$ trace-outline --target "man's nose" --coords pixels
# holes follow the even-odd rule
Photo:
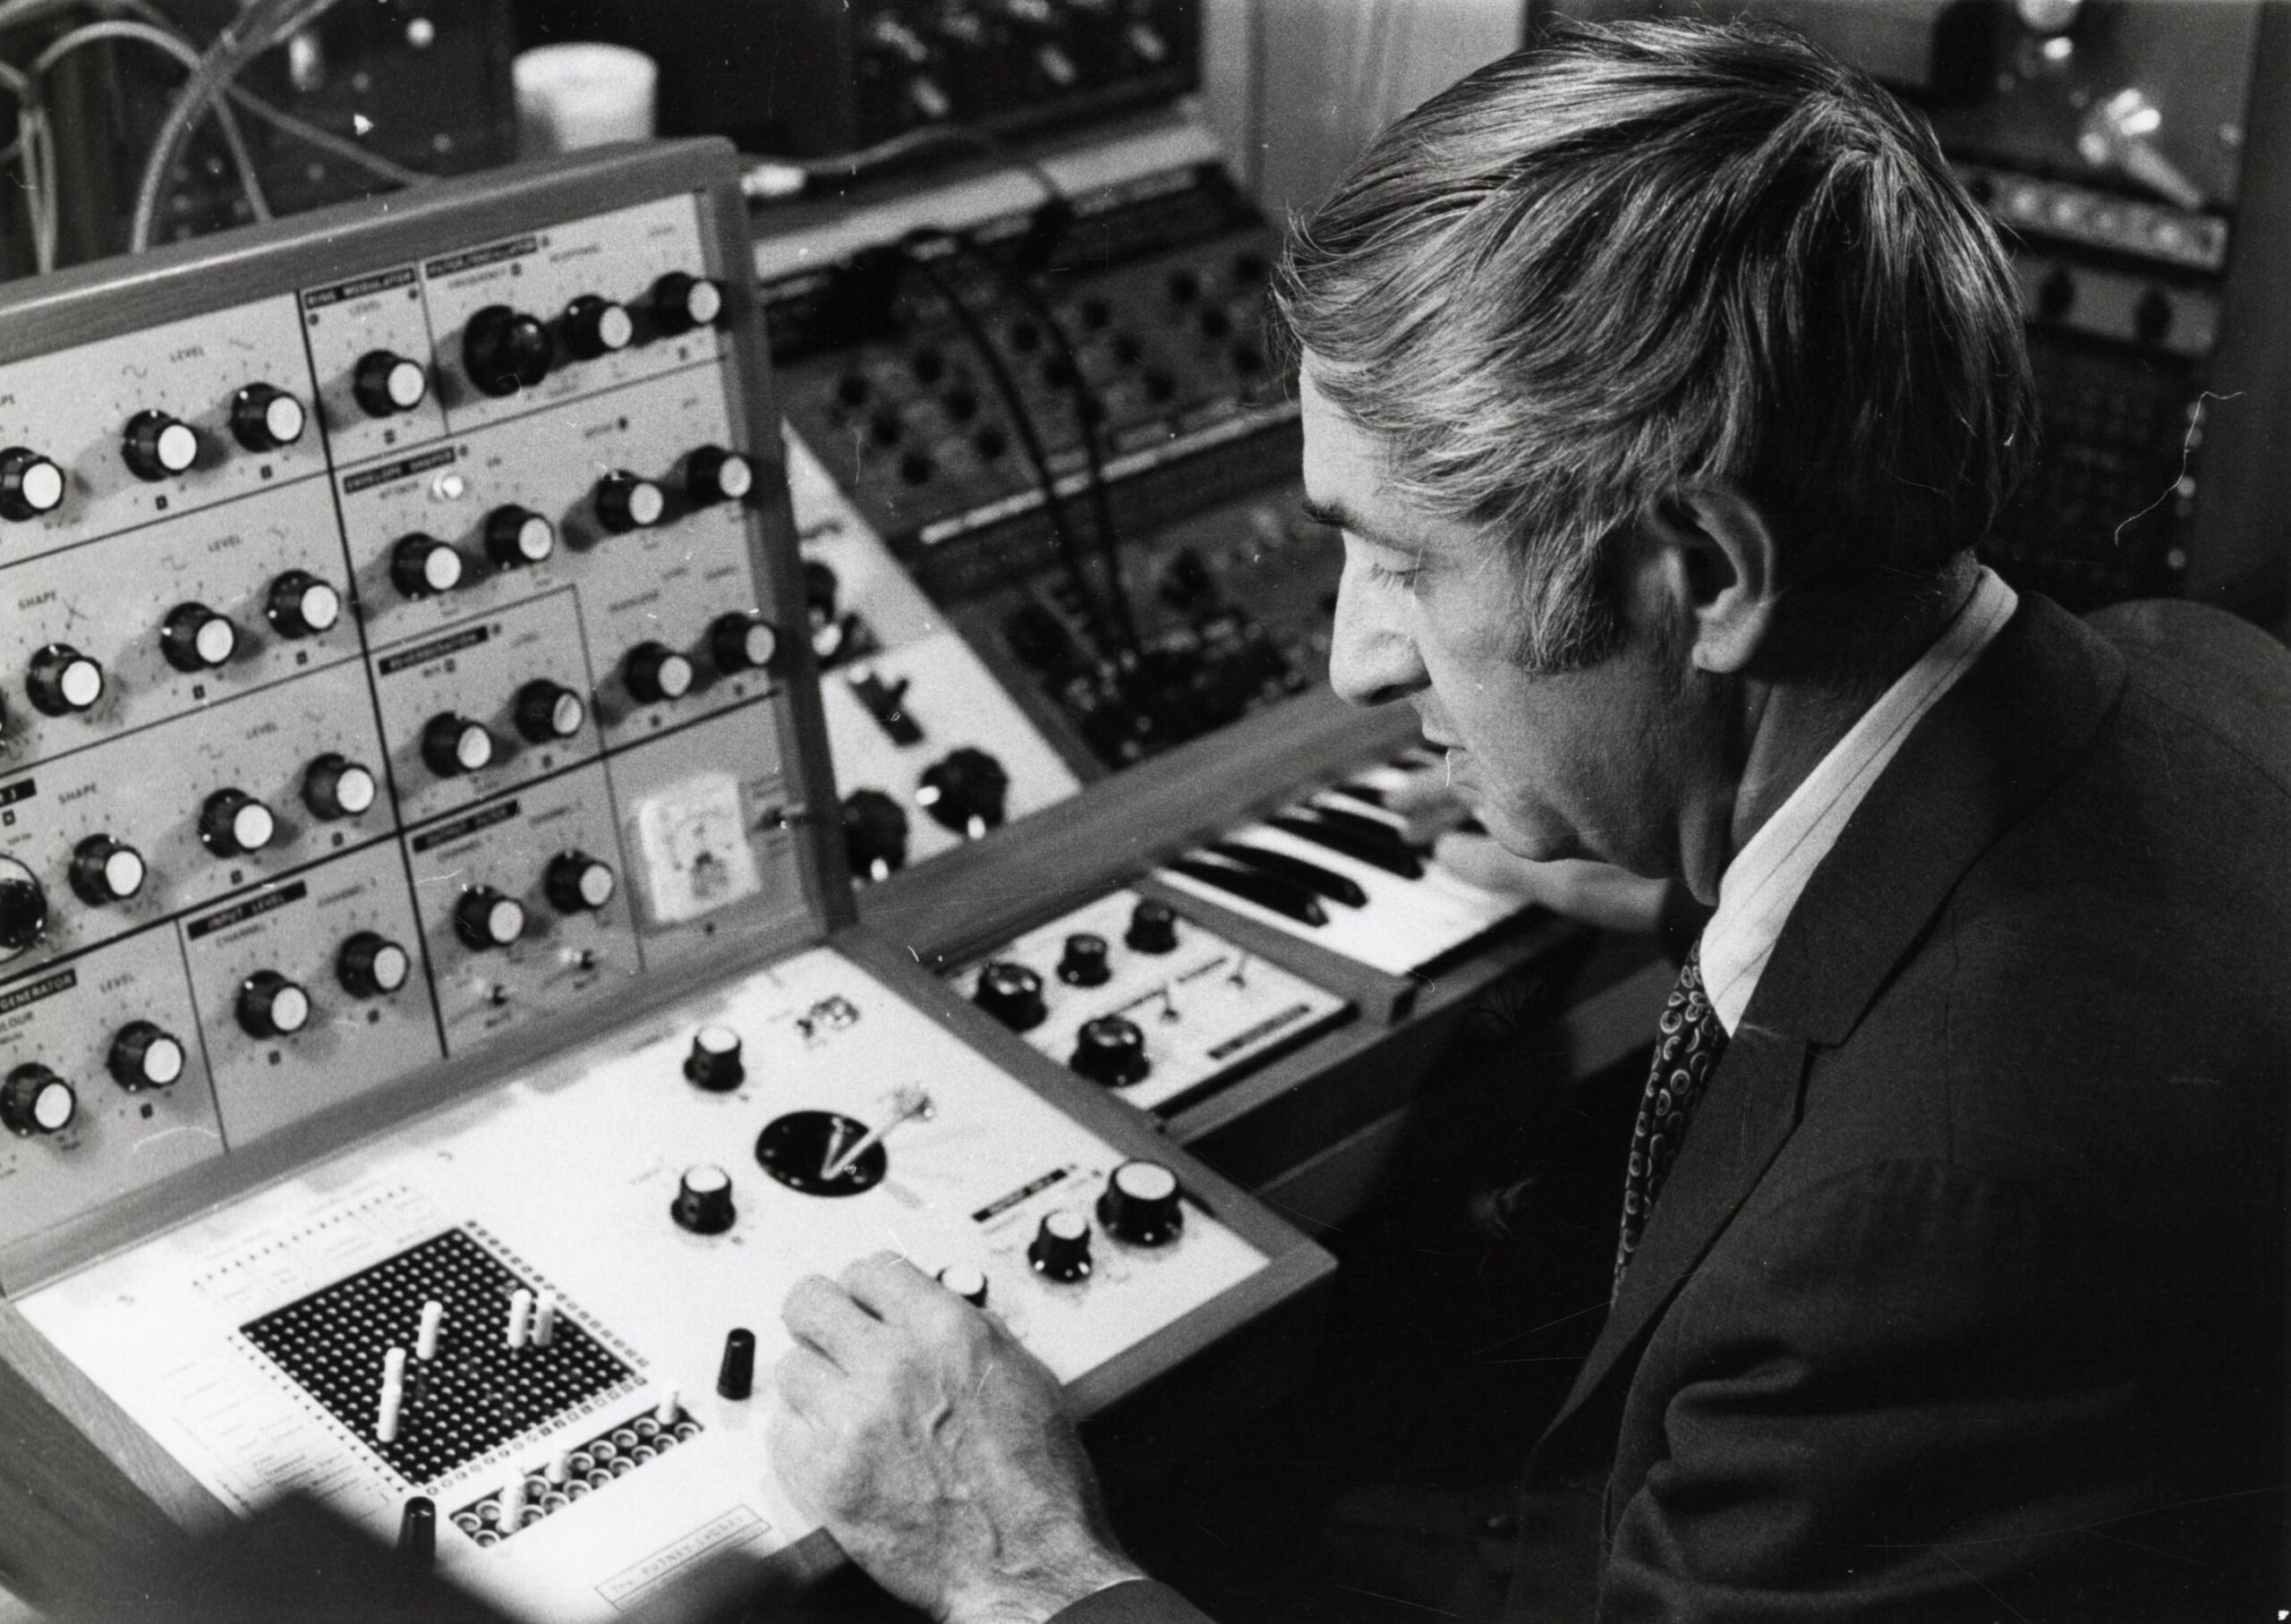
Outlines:
[[[1411,632],[1401,623],[1409,601],[1404,594],[1365,585],[1357,568],[1349,562],[1341,578],[1332,637],[1330,668],[1331,684],[1343,700],[1357,706],[1375,706],[1398,700],[1426,686],[1427,680]]]

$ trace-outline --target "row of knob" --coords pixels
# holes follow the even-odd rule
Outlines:
[[[91,907],[125,903],[139,895],[149,879],[149,868],[140,851],[107,834],[97,834],[78,842],[66,870],[73,894]],[[276,818],[264,803],[234,788],[210,795],[199,814],[198,827],[201,840],[220,855],[250,855],[268,846],[276,834]],[[29,869],[13,859],[0,858],[0,951],[13,955],[35,946],[45,938],[50,921],[50,906],[45,889]],[[559,912],[568,914],[601,909],[613,897],[617,883],[611,867],[575,850],[552,857],[543,872],[543,892]],[[473,949],[507,947],[524,934],[523,906],[487,887],[473,887],[462,895],[454,914],[457,934]],[[312,778],[326,778],[323,803],[335,808],[330,816],[351,816],[372,804],[376,790],[370,772],[330,754],[313,766]],[[318,791],[305,790],[313,806],[322,803]]]
[[[464,361],[472,381],[487,395],[503,395],[540,382],[552,368],[560,349],[576,359],[592,359],[626,348],[648,336],[678,335],[720,322],[726,307],[721,285],[676,271],[658,280],[637,310],[592,293],[577,297],[550,324],[504,306],[490,306],[473,316],[464,333]],[[204,438],[195,426],[162,411],[147,409],[131,415],[121,434],[121,458],[137,479],[158,482],[188,473],[209,455]],[[278,451],[301,440],[308,425],[309,409],[298,396],[268,382],[252,382],[234,392],[226,415],[233,437],[249,452]],[[422,362],[379,348],[364,353],[352,369],[352,396],[368,417],[386,418],[414,411],[429,397],[430,377]],[[30,446],[0,447],[0,519],[21,522],[40,518],[63,506],[69,480],[60,464]]]
[[[27,674],[27,692],[35,709],[52,718],[86,712],[100,702],[107,686],[102,664],[67,644],[55,643],[35,651]],[[192,603],[170,613],[161,636],[172,661],[186,671],[215,669],[227,663],[238,647],[236,627],[227,617]],[[588,704],[575,690],[538,678],[520,687],[511,706],[515,730],[531,744],[545,744],[572,738],[587,724]],[[631,695],[643,703],[673,701],[692,692],[701,674],[693,656],[649,639],[630,649],[619,666],[623,683]],[[779,647],[775,628],[754,612],[732,612],[712,621],[703,641],[708,659],[720,675],[729,676],[770,668]],[[493,761],[498,741],[483,724],[448,711],[434,717],[424,726],[420,751],[426,764],[442,777],[480,769]],[[362,813],[374,799],[370,773],[355,805],[324,787],[319,762],[305,778],[305,800],[321,818]]]
[[[1108,1087],[1126,1086],[1143,1080],[1150,1069],[1144,1032],[1128,1017],[1109,1015],[1082,1023],[1069,1065],[1082,1076]],[[1048,1017],[1042,977],[1034,970],[1013,961],[991,961],[979,971],[973,1001],[983,1010],[1015,1032],[1029,1031]],[[1067,984],[1081,987],[1103,986],[1111,976],[1109,943],[1095,932],[1079,931],[1069,934],[1054,973]],[[1152,955],[1168,954],[1178,947],[1175,911],[1157,900],[1146,898],[1136,905],[1123,940],[1134,951]]]
[[[406,598],[427,598],[455,590],[473,579],[471,559],[458,547],[427,532],[414,531],[403,536],[391,547],[389,572],[393,585]],[[553,556],[558,540],[556,525],[545,515],[518,505],[505,505],[490,512],[480,528],[485,564],[498,571],[541,565]],[[660,481],[622,469],[601,475],[591,493],[599,523],[609,533],[623,534],[654,527],[669,516],[671,505],[668,489]],[[755,472],[749,458],[720,446],[703,446],[688,454],[679,464],[678,485],[690,506],[745,500],[755,488]]]
[[[681,271],[662,276],[634,307],[592,293],[577,296],[552,318],[544,318],[499,303],[475,311],[464,328],[463,367],[473,386],[490,396],[507,396],[540,385],[562,360],[598,360],[653,338],[675,336],[720,324],[728,310],[721,284]]]

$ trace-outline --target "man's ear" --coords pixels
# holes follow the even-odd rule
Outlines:
[[[1641,582],[1666,600],[1659,606],[1669,625],[1691,628],[1686,651],[1695,668],[1716,674],[1738,674],[1747,669],[1773,633],[1779,598],[1775,533],[1757,505],[1730,486],[1716,485],[1682,489],[1649,506],[1639,522]]]

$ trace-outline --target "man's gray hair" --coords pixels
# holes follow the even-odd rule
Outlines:
[[[1543,43],[1482,68],[1385,129],[1319,208],[1296,225],[1277,282],[1277,305],[1325,398],[1386,449],[1396,489],[1420,508],[1509,540],[1525,564],[1520,655],[1530,667],[1554,671],[1593,663],[1618,647],[1623,628],[1602,565],[1603,542],[1668,495],[1723,480],[1751,497],[1777,529],[1785,587],[1866,595],[1883,582],[1929,582],[1983,537],[2017,479],[2033,434],[2031,391],[2014,278],[1996,232],[1951,174],[1929,128],[1869,80],[1794,34],[1755,23],[1648,22],[1561,29]]]

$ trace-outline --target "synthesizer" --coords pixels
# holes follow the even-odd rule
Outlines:
[[[776,1305],[792,1282],[890,1246],[1006,1323],[1094,1409],[1317,1283],[1328,1259],[1104,1091],[1042,1054],[852,918],[813,611],[792,515],[736,166],[722,143],[689,141],[566,158],[90,267],[11,290],[0,322],[0,1353],[160,1504],[191,1519],[302,1492],[385,1541],[430,1522],[440,1570],[518,1616],[683,1615],[767,1570],[813,1571],[834,1554],[772,1475],[758,1396],[783,1345]]]

